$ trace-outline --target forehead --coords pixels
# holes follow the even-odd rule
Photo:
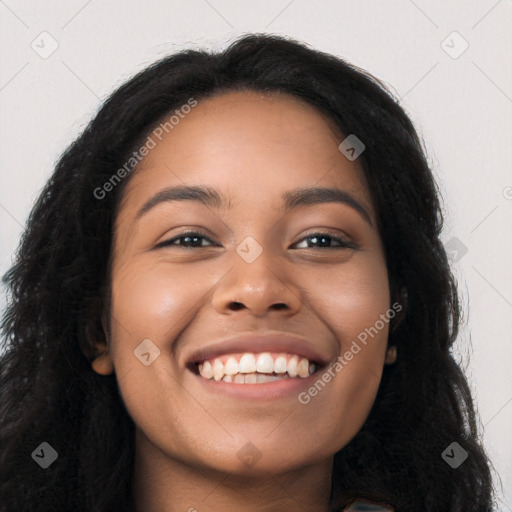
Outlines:
[[[338,148],[344,137],[329,118],[312,106],[293,96],[281,93],[266,94],[253,91],[235,91],[221,94],[202,100],[176,123],[157,135],[150,135],[156,144],[140,163],[125,191],[121,209],[140,207],[143,199],[166,187],[187,184],[206,184],[222,191],[227,201],[220,206],[230,209],[241,204],[258,205],[280,199],[284,192],[293,188],[317,186],[335,186],[357,194],[372,209],[363,172],[357,161],[351,162],[342,155]]]

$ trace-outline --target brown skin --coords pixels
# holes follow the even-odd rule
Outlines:
[[[115,227],[115,250],[112,269],[111,335],[104,368],[111,360],[126,407],[136,426],[136,452],[134,490],[138,512],[200,511],[328,511],[333,457],[359,432],[373,404],[385,362],[388,324],[306,405],[299,403],[296,392],[277,400],[243,400],[218,393],[206,393],[197,378],[185,366],[187,356],[194,349],[219,340],[256,331],[279,331],[302,336],[332,361],[349,349],[353,340],[390,308],[388,276],[373,205],[359,164],[346,159],[337,148],[343,138],[323,115],[291,96],[250,92],[232,92],[202,101],[163,138],[140,165],[126,189]],[[305,206],[284,215],[280,195],[287,190],[310,186],[335,187],[349,192],[365,207],[372,221],[372,226],[351,206],[335,203]],[[215,209],[193,201],[162,202],[136,220],[137,212],[150,198],[166,187],[185,184],[213,186],[233,201],[231,207]],[[305,236],[327,231],[357,244],[357,248],[326,249]],[[211,241],[202,239],[188,251],[182,238],[172,246],[154,248],[159,243],[183,234],[187,229],[204,231]],[[236,247],[249,235],[261,245],[263,253],[250,265],[237,254]],[[134,356],[133,350],[148,337],[162,353],[147,367]],[[245,466],[236,453],[248,442],[252,442],[263,456],[252,467]],[[287,307],[273,308],[283,302]]]

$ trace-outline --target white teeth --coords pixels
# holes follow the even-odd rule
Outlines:
[[[253,384],[257,383],[257,374],[255,373],[251,373],[249,374],[245,374],[245,383]]]
[[[214,378],[216,381],[220,381],[224,375],[224,366],[220,360],[219,359],[215,359],[213,367],[213,374]]]
[[[298,363],[298,357],[297,355],[293,355],[288,362],[287,367],[287,371],[290,377],[296,377],[298,373],[297,367]]]
[[[280,380],[282,377],[275,376],[271,375],[267,375],[257,374],[256,377],[256,382],[259,383],[271,382],[273,381]]]
[[[278,374],[281,374],[286,373],[287,369],[286,357],[285,354],[280,354],[276,359],[274,363],[274,372]]]
[[[256,371],[260,373],[271,374],[274,370],[274,361],[270,353],[266,352],[265,353],[261,353],[258,357],[256,364]]]
[[[213,372],[212,367],[210,362],[206,361],[203,365],[199,365],[199,369],[202,376],[210,380],[213,376]]]
[[[299,362],[297,366],[297,371],[298,375],[302,378],[304,378],[309,376],[309,363],[307,359],[306,358],[302,358]]]
[[[239,365],[235,358],[233,357],[229,357],[225,365],[224,370],[225,374],[230,376],[235,375],[240,372],[239,371]]]
[[[250,384],[270,382],[282,379],[283,377],[280,377],[272,375],[268,375],[253,373],[249,374],[239,374],[234,377],[227,375],[222,378],[223,383],[224,382],[244,384]],[[288,378],[288,376],[284,377]]]
[[[256,363],[254,355],[250,353],[246,353],[241,357],[239,365],[239,372],[247,374],[256,372]]]
[[[279,353],[274,361],[271,352],[265,352],[258,354],[244,353],[238,362],[234,356],[229,356],[224,365],[220,358],[216,358],[212,361],[206,361],[198,365],[199,374],[204,378],[209,380],[222,381],[232,383],[258,383],[269,382],[285,378],[305,378],[314,373],[316,369],[315,363],[310,363],[307,358],[294,355],[290,356],[284,353]]]

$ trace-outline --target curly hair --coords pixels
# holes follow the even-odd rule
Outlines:
[[[1,358],[0,391],[0,506],[7,511],[76,511],[103,512],[133,509],[134,425],[123,404],[114,375],[101,377],[91,369],[90,360],[95,354],[90,339],[105,339],[101,324],[102,311],[109,310],[113,228],[123,191],[133,172],[101,199],[93,192],[104,185],[160,120],[192,97],[199,100],[225,92],[243,90],[289,94],[308,103],[327,116],[344,135],[355,134],[367,146],[360,159],[376,211],[386,259],[391,294],[405,305],[405,315],[389,332],[389,343],[398,346],[398,362],[385,367],[375,402],[363,427],[347,446],[334,455],[330,508],[337,512],[357,496],[392,504],[397,512],[483,512],[492,510],[494,495],[490,464],[479,437],[471,393],[464,373],[450,352],[462,320],[457,288],[440,236],[443,224],[440,197],[420,139],[410,119],[388,88],[371,74],[335,56],[321,52],[289,38],[260,34],[245,35],[219,53],[187,49],[155,62],[119,87],[103,104],[87,127],[63,154],[31,212],[13,264],[3,278],[9,292],[8,305],[2,323],[6,349]],[[44,471],[31,459],[31,452],[45,440],[58,452],[58,460]],[[442,459],[442,452],[455,441],[469,454],[467,460],[455,470]]]

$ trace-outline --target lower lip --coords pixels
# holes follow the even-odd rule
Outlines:
[[[230,383],[222,381],[216,381],[213,379],[206,379],[198,375],[192,374],[200,381],[203,388],[207,391],[218,395],[220,393],[237,398],[246,399],[269,400],[279,399],[295,395],[296,398],[299,392],[305,388],[309,387],[318,378],[317,371],[305,378],[293,378],[283,379],[271,382],[250,384]]]

